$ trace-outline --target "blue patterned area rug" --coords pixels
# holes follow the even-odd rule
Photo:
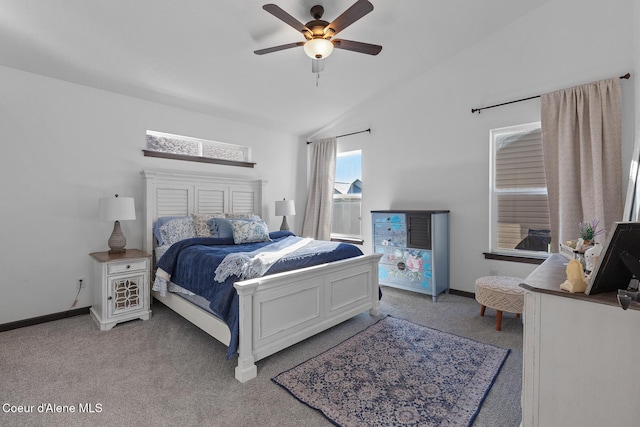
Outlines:
[[[287,390],[300,401],[321,412],[337,426],[470,426],[511,350],[479,342],[471,339],[450,334],[392,317],[386,317],[333,348],[275,377],[273,381]]]

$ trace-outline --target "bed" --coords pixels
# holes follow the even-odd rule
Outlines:
[[[237,293],[239,314],[238,353],[235,377],[242,383],[257,376],[256,362],[266,357],[366,311],[376,316],[379,308],[378,264],[380,254],[356,256],[352,258],[236,282],[232,285]],[[264,180],[224,177],[200,173],[146,170],[141,172],[144,180],[144,250],[150,253],[156,251],[153,225],[158,218],[218,212],[249,213],[261,215]],[[161,296],[160,292],[152,291],[153,297],[225,345],[229,346],[232,334],[227,324],[211,312],[178,294],[171,293]]]

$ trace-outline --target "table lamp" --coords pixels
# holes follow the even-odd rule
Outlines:
[[[119,197],[117,193],[113,198],[99,198],[99,218],[102,220],[111,220],[115,221],[113,231],[108,241],[109,250],[109,254],[125,253],[126,239],[122,232],[119,221],[124,220],[136,220],[134,201],[133,197]]]
[[[295,215],[295,204],[293,200],[288,200],[284,199],[281,201],[275,201],[275,216],[283,216],[283,220],[281,225],[280,230],[289,230],[289,227],[286,218],[287,215]]]

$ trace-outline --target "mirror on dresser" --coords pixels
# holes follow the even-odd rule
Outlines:
[[[639,170],[640,162],[640,130],[637,130],[631,163],[629,171],[629,176],[627,192],[625,201],[623,221],[639,221],[640,217],[639,213],[640,209],[640,188],[638,180],[640,172]]]

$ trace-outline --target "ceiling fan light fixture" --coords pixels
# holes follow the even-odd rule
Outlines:
[[[315,38],[308,41],[304,44],[304,51],[310,58],[315,59],[320,59],[328,57],[332,52],[334,46],[332,42],[326,39],[322,38]]]

